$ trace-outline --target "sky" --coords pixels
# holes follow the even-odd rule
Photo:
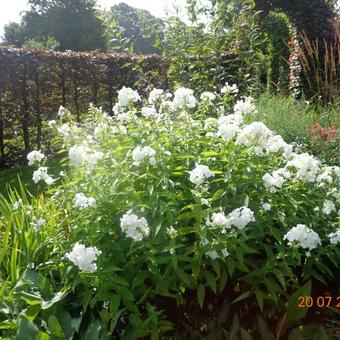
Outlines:
[[[186,5],[186,0],[97,0],[98,5],[103,8],[109,8],[113,5],[122,2],[124,2],[134,7],[141,8],[145,9],[151,12],[154,16],[161,17],[165,16],[167,10],[173,11],[174,6],[178,6],[178,7],[182,8]],[[20,22],[20,13],[28,8],[27,5],[27,0],[0,0],[0,37],[3,35],[4,25],[12,21],[16,22]]]

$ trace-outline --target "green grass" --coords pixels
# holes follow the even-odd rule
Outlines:
[[[264,94],[259,99],[257,105],[258,113],[254,115],[253,120],[263,121],[269,128],[282,136],[286,142],[294,142],[303,143],[308,141],[310,137],[309,128],[313,123],[319,123],[324,127],[328,127],[334,124],[339,127],[340,123],[340,109],[335,106],[331,106],[319,108],[312,105],[308,105],[304,100],[295,100],[290,97],[286,97],[278,95]]]
[[[0,193],[7,197],[8,197],[8,188],[9,186],[13,189],[19,190],[20,185],[20,181],[25,186],[26,190],[34,196],[43,191],[47,187],[42,182],[35,184],[32,179],[33,172],[37,169],[35,166],[20,166],[10,169],[0,170]],[[49,167],[49,173],[57,177],[60,170],[61,170],[60,159],[50,159],[45,166]]]

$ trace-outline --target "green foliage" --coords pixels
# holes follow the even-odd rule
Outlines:
[[[286,97],[278,95],[264,94],[259,98],[257,106],[259,111],[255,114],[252,119],[262,121],[271,129],[275,131],[283,137],[287,142],[301,144],[302,150],[305,150],[323,159],[327,162],[338,165],[340,164],[339,155],[339,138],[337,130],[340,125],[340,112],[336,105],[331,105],[324,107],[318,107],[302,100],[296,100],[291,97]],[[335,126],[335,136],[327,140],[323,138],[317,138],[316,134],[311,132],[312,124],[319,124],[324,128],[330,128]]]
[[[25,42],[22,47],[24,48],[28,48],[38,50],[56,50],[59,46],[60,45],[58,41],[52,37],[49,37],[45,38],[41,39],[43,40],[30,39]]]
[[[313,330],[326,339],[328,334],[322,327],[312,326],[298,327],[304,320],[306,309],[297,309],[296,296],[311,294],[315,281],[333,288],[340,255],[336,245],[329,242],[328,234],[338,229],[336,213],[326,214],[313,208],[323,206],[326,198],[332,200],[338,209],[338,202],[333,194],[337,187],[336,171],[331,174],[333,180],[322,185],[299,178],[295,170],[289,166],[282,151],[258,153],[257,148],[262,145],[261,134],[253,134],[249,145],[216,135],[219,116],[232,114],[235,99],[227,94],[219,95],[212,101],[195,101],[188,95],[178,108],[179,91],[175,95],[172,108],[165,93],[152,103],[161,115],[145,117],[145,112],[125,95],[135,99],[137,94],[125,89],[120,94],[116,120],[92,106],[86,121],[76,124],[66,109],[57,126],[68,124],[71,133],[64,134],[64,144],[72,164],[65,176],[53,175],[56,182],[47,194],[29,201],[22,186],[19,193],[11,191],[9,199],[0,198],[1,259],[0,264],[0,333],[1,337],[54,338],[77,338],[91,339],[115,337],[125,339],[148,337],[154,339],[181,334],[192,338],[281,339],[308,334]],[[308,253],[296,245],[288,245],[283,236],[298,223],[306,224],[319,234],[322,244]],[[243,228],[212,223],[214,213],[229,213],[240,207],[251,209],[255,215]],[[67,257],[76,242],[99,249],[95,270],[80,269],[82,264]],[[292,173],[282,187],[273,192],[264,186],[263,175],[286,166]],[[122,217],[130,211],[147,222],[133,231],[123,228]],[[210,177],[196,183],[192,171],[198,164],[209,166]],[[84,207],[76,203],[75,196],[80,193],[96,199],[96,205]],[[141,157],[137,148],[147,146],[155,150],[154,159]],[[243,130],[252,119],[252,113],[239,113],[244,121],[239,127]],[[37,229],[34,217],[44,218],[46,223]],[[270,211],[263,207],[264,201],[271,204]],[[143,101],[144,108],[151,103]],[[318,172],[322,173],[326,168],[321,167]],[[260,102],[258,112],[264,105]],[[136,223],[134,216],[130,223]],[[142,239],[135,237],[142,233]]]
[[[29,1],[30,6],[30,10],[25,12],[22,18],[20,26],[12,24],[5,27],[5,42],[20,47],[26,42],[32,39],[35,41],[47,41],[49,37],[53,37],[60,45],[58,50],[72,50],[79,51],[101,49],[105,49],[106,45],[103,33],[104,29],[100,20],[96,17],[95,6],[95,2],[91,0],[58,0],[56,1]]]
[[[287,17],[282,13],[271,12],[261,24],[261,28],[267,37],[266,47],[264,52],[268,55],[267,80],[267,88],[277,90],[284,92],[287,92],[288,88],[288,76],[289,70],[288,61],[289,53],[288,42],[290,37]]]
[[[122,3],[112,6],[110,12],[106,14],[112,17],[107,26],[110,30],[110,23],[114,25],[120,39],[124,41],[130,45],[134,53],[141,54],[145,54],[160,53],[161,51],[159,47],[160,42],[163,38],[164,24],[162,20],[155,17],[146,10],[134,8],[122,2]],[[120,52],[120,47],[119,40],[110,40],[110,48]]]

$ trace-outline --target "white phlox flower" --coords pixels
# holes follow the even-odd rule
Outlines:
[[[280,169],[274,171],[270,174],[271,173],[266,173],[262,178],[264,185],[270,192],[275,193],[278,189],[282,188],[283,185],[286,181],[291,175],[289,171],[288,170],[284,168],[280,168]]]
[[[337,228],[335,232],[330,233],[328,236],[331,244],[336,244],[340,243],[340,228]]]
[[[196,164],[195,168],[193,170],[189,171],[190,177],[190,181],[196,185],[199,185],[203,183],[206,179],[214,176],[215,175],[214,173],[210,171],[209,167],[205,165]]]
[[[156,153],[156,151],[152,148],[148,146],[143,147],[139,146],[135,148],[132,153],[133,164],[137,166],[139,166],[143,161],[148,160],[150,165],[155,165],[156,161],[155,157]]]
[[[96,261],[98,256],[102,253],[102,252],[95,247],[86,247],[83,245],[77,242],[78,243],[75,243],[71,252],[70,252],[65,255],[70,261],[74,263],[74,265],[78,266],[80,270],[88,272],[95,272],[97,269]]]
[[[254,213],[252,210],[245,206],[241,207],[233,210],[228,216],[229,223],[239,229],[242,229],[250,223],[255,221]]]
[[[162,89],[153,89],[150,93],[149,95],[148,102],[150,105],[154,105],[155,103],[161,99],[164,92]]]
[[[254,99],[250,97],[245,97],[244,100],[238,100],[234,106],[234,113],[237,114],[244,115],[248,115],[256,112],[256,108],[254,103]]]
[[[91,207],[93,207],[96,205],[96,201],[95,198],[91,197],[87,197],[81,192],[75,195],[73,202],[74,202],[74,206],[80,209],[81,210]]]
[[[305,225],[303,224],[296,224],[298,225],[294,227],[285,235],[283,239],[288,241],[288,245],[295,245],[295,244],[302,248],[306,249],[309,251],[313,249],[317,248],[318,245],[321,245],[321,240],[318,234],[314,231]]]
[[[298,154],[294,153],[291,160],[287,163],[286,167],[292,167],[296,169],[296,179],[300,180],[304,180],[309,182],[313,182],[315,181],[317,176],[320,169],[320,161],[318,160],[313,156],[308,154],[309,153]]]
[[[229,84],[227,81],[225,84],[226,85],[222,87],[221,92],[223,94],[231,94],[236,95],[239,91],[236,84],[230,85]]]
[[[322,212],[327,215],[329,215],[333,212],[337,210],[336,209],[335,205],[332,201],[328,200],[325,200],[325,202],[323,204]]]
[[[137,91],[134,90],[130,88],[128,88],[124,86],[121,90],[118,91],[118,104],[120,107],[124,107],[128,105],[132,102],[137,102],[141,100],[140,96]]]
[[[28,164],[30,166],[40,162],[46,157],[44,155],[40,150],[38,151],[35,150],[27,154]]]
[[[148,226],[147,220],[143,217],[139,218],[136,214],[134,214],[132,210],[130,210],[122,216],[120,220],[120,224],[121,230],[125,233],[128,238],[132,238],[135,241],[141,241],[144,237],[148,237],[150,234],[150,229]]]
[[[48,168],[46,167],[41,167],[34,171],[33,174],[32,178],[35,183],[37,183],[40,181],[44,181],[47,185],[51,185],[54,181],[54,179],[50,176],[49,176],[47,172]]]
[[[214,93],[210,92],[203,92],[200,97],[200,98],[202,101],[206,101],[210,102],[216,99],[216,95]]]
[[[175,110],[185,108],[194,108],[196,105],[196,98],[194,97],[193,90],[186,88],[181,87],[177,89],[174,93],[174,98],[172,103]]]

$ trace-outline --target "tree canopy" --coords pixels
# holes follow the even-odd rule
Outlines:
[[[29,0],[30,9],[22,16],[21,24],[11,23],[5,26],[5,43],[21,47],[27,40],[34,39],[38,41],[46,40],[47,37],[53,37],[59,44],[59,50],[74,50],[79,51],[99,49],[105,49],[106,43],[103,32],[104,28],[101,21],[96,15],[95,0]]]

